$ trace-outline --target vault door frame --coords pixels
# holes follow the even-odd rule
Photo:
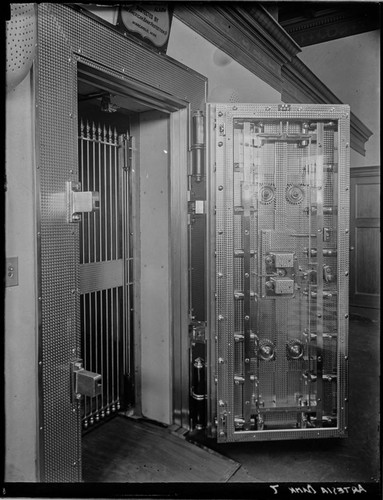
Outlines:
[[[81,415],[78,401],[73,401],[71,387],[71,365],[80,355],[79,238],[79,226],[68,221],[66,196],[68,183],[78,181],[78,126],[77,91],[78,65],[82,63],[107,75],[125,89],[145,94],[145,98],[156,102],[163,108],[175,111],[185,108],[184,117],[204,105],[206,98],[206,78],[172,59],[124,36],[102,20],[97,20],[65,4],[43,3],[37,7],[38,41],[34,75],[34,91],[36,116],[35,152],[36,156],[36,188],[37,302],[36,307],[38,322],[38,440],[39,444],[38,477],[41,482],[81,482]],[[188,341],[187,331],[177,333],[173,352],[178,354],[183,363]],[[182,402],[177,402],[173,407],[175,423],[182,424]],[[188,359],[182,365],[178,377],[182,386],[187,378]],[[176,386],[172,388],[177,394],[173,401],[179,401],[183,398]],[[185,175],[186,163],[181,170],[173,169],[176,175]],[[176,317],[173,321],[174,330],[181,322]],[[183,205],[186,201],[181,198],[173,204]],[[177,243],[173,242],[172,247],[177,256]]]

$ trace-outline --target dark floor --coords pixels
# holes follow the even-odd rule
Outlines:
[[[218,444],[211,440],[202,439],[198,442],[241,465],[235,468],[228,482],[284,483],[301,482],[321,483],[334,482],[375,482],[380,481],[379,415],[380,411],[380,330],[379,323],[355,316],[350,320],[349,337],[349,437],[344,439],[326,439],[295,441],[270,441],[266,442]],[[107,469],[101,460],[102,480],[106,482],[115,480],[106,471]],[[92,452],[84,460],[84,470],[90,470],[87,461],[92,460]],[[116,467],[120,467],[120,463],[114,462],[114,466],[109,469],[112,475]],[[161,480],[172,482],[172,475],[170,474]],[[157,481],[149,477],[144,481]],[[124,467],[130,467],[125,461]],[[84,477],[85,481],[93,480]]]

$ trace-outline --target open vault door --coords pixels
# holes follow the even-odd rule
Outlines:
[[[345,436],[347,432],[347,379],[348,228],[349,106],[313,105],[208,105],[207,114],[210,150],[210,220],[209,241],[211,324],[210,359],[210,420],[220,442]]]

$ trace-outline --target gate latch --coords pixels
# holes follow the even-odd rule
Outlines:
[[[102,378],[101,374],[89,371],[84,369],[83,365],[82,360],[77,360],[72,362],[71,363],[72,394],[73,401],[81,398],[81,396],[95,397],[101,394],[102,388]]]
[[[99,208],[99,193],[97,192],[87,191],[81,192],[81,183],[77,182],[69,181],[67,183],[67,222],[81,222],[81,212],[91,212]]]

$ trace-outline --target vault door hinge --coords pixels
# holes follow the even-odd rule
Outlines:
[[[128,133],[119,135],[118,141],[119,145],[119,159],[120,167],[126,172],[131,171],[132,165],[132,137]]]
[[[198,110],[193,113],[192,120],[192,134],[191,157],[191,175],[198,184],[205,178],[205,117],[203,111]]]

